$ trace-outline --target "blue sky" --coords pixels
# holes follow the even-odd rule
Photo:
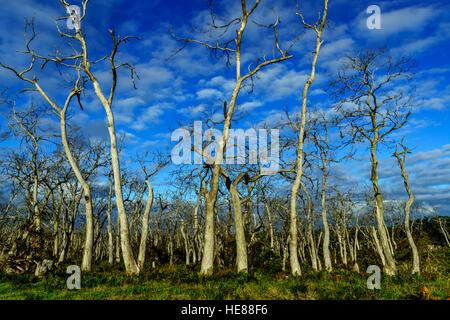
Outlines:
[[[200,117],[200,111],[213,109],[229,99],[233,85],[233,67],[225,68],[225,60],[216,60],[204,47],[189,45],[172,59],[166,60],[180,45],[170,36],[169,27],[178,35],[201,38],[208,35],[195,34],[192,25],[203,29],[209,20],[209,9],[206,0],[176,1],[120,1],[90,0],[86,18],[81,24],[90,48],[91,59],[100,58],[111,50],[111,44],[108,29],[114,29],[118,35],[138,35],[142,40],[129,42],[119,53],[118,60],[133,62],[141,79],[134,90],[127,72],[122,71],[113,108],[119,133],[125,135],[128,147],[123,152],[123,165],[131,164],[137,153],[171,146],[170,133],[182,123],[188,125]],[[317,75],[310,92],[310,104],[323,108],[329,107],[330,99],[327,92],[328,76],[336,71],[343,56],[356,50],[386,46],[393,56],[409,55],[418,62],[415,80],[418,100],[423,102],[414,111],[409,123],[397,136],[407,135],[407,145],[417,148],[407,161],[412,187],[418,199],[438,206],[441,213],[450,213],[450,111],[450,62],[447,57],[450,50],[450,4],[446,1],[367,1],[331,0],[328,13],[330,24],[324,35],[324,43],[319,57]],[[255,80],[253,93],[249,94],[243,89],[238,100],[239,109],[246,113],[239,125],[243,128],[265,124],[275,126],[283,118],[285,106],[294,112],[299,106],[299,96],[310,67],[311,52],[314,45],[313,33],[303,31],[299,18],[295,14],[295,1],[288,0],[268,1],[263,0],[254,17],[257,22],[266,24],[274,21],[273,7],[281,18],[279,34],[282,45],[287,45],[294,35],[300,33],[301,37],[291,51],[295,55],[294,59],[264,69]],[[27,67],[28,59],[14,50],[23,48],[23,36],[24,18],[35,17],[36,30],[41,32],[34,46],[43,54],[50,53],[57,47],[66,47],[57,34],[53,19],[66,15],[59,1],[20,0],[16,1],[0,0],[0,61],[18,68]],[[75,106],[71,110],[73,121],[82,127],[89,136],[107,139],[104,111],[90,89],[83,96],[84,113]],[[272,53],[272,35],[250,23],[244,39],[243,70],[254,57]],[[380,156],[380,171],[383,187],[398,198],[405,197],[397,166],[391,156],[392,150],[382,150]],[[337,164],[333,169],[336,174],[345,175],[347,184],[367,183],[369,174],[368,158],[361,149],[362,162]],[[56,97],[62,97],[56,70],[35,70],[44,87]],[[240,1],[214,1],[218,17],[233,18],[240,14]],[[381,30],[369,30],[366,26],[366,7],[377,4],[381,9]],[[308,21],[313,22],[322,6],[321,0],[300,1],[300,10]],[[0,88],[8,87],[11,92],[18,92],[24,86],[9,72],[0,69]],[[110,82],[110,75],[106,64],[99,64],[94,71],[106,89]],[[163,174],[155,184],[163,185],[165,179]],[[20,100],[25,106],[31,96]],[[55,125],[54,120],[48,119],[49,125]],[[81,1],[74,1],[70,4],[79,5]]]

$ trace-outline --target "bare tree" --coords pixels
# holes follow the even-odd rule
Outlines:
[[[48,141],[54,134],[47,132],[46,133],[44,128],[40,128],[39,124],[46,115],[47,109],[36,108],[33,104],[30,109],[23,111],[16,111],[16,101],[11,101],[10,104],[12,108],[12,118],[9,125],[15,136],[20,140],[21,144],[25,144],[25,149],[30,158],[31,171],[29,174],[25,174],[24,178],[26,179],[30,178],[32,182],[32,192],[31,205],[33,208],[33,226],[38,233],[41,229],[41,209],[39,208],[38,197],[39,189],[42,189],[43,177],[40,173],[44,174],[43,165],[46,159],[40,159],[43,152],[40,149],[41,142]],[[16,171],[25,169],[21,166],[17,166]]]
[[[116,55],[120,45],[138,37],[133,36],[119,37],[117,39],[113,30],[109,30],[113,45],[111,53],[99,60],[95,61],[90,60],[88,56],[88,47],[81,28],[81,23],[85,17],[88,0],[84,0],[82,3],[83,12],[79,18],[80,23],[76,29],[75,35],[63,32],[57,27],[58,31],[61,36],[78,42],[81,51],[75,53],[76,59],[81,61],[76,67],[79,73],[83,71],[93,86],[95,93],[105,110],[108,122],[108,131],[110,138],[110,147],[111,161],[113,169],[115,197],[116,201],[118,215],[120,222],[120,233],[122,252],[126,269],[128,273],[138,273],[139,269],[133,254],[130,242],[129,228],[123,200],[121,176],[120,169],[119,156],[114,118],[114,115],[111,108],[117,84],[117,70],[121,68],[126,68],[130,70],[133,81],[136,74],[133,67],[128,63],[121,63],[116,66]],[[107,97],[102,90],[98,80],[90,66],[104,60],[109,60],[112,76],[112,83]],[[60,0],[67,12],[70,12],[70,4],[64,0]],[[50,61],[55,61],[60,63],[61,58],[58,57]]]
[[[312,132],[310,135],[315,145],[318,149],[318,158],[320,161],[319,167],[322,171],[321,188],[321,213],[324,232],[323,244],[322,246],[326,271],[331,271],[332,269],[331,259],[329,245],[330,247],[330,230],[327,217],[327,190],[328,168],[328,163],[333,159],[330,159],[329,131],[331,126],[335,125],[335,122],[327,119],[325,112],[319,112],[317,121],[314,126],[318,132]]]
[[[352,142],[359,142],[366,141],[370,147],[371,163],[371,179],[376,207],[377,230],[380,240],[380,247],[387,263],[385,270],[387,274],[395,274],[396,266],[393,249],[391,249],[383,215],[383,201],[378,179],[378,163],[376,150],[380,143],[386,142],[390,134],[404,126],[411,113],[410,109],[413,103],[413,93],[405,97],[400,89],[396,89],[394,82],[405,78],[410,78],[410,71],[414,65],[410,59],[403,57],[395,61],[392,57],[384,58],[385,48],[377,51],[371,50],[366,50],[354,56],[347,56],[341,70],[330,84],[333,89],[333,95],[340,100],[337,108],[344,116],[349,127],[349,133]]]
[[[153,190],[150,182],[150,178],[154,176],[164,167],[168,164],[168,160],[160,154],[156,156],[158,160],[150,172],[146,167],[143,161],[140,162],[142,170],[145,176],[144,179],[148,189],[149,194],[147,199],[146,204],[142,218],[142,223],[141,238],[139,247],[138,260],[138,264],[139,268],[143,268],[145,262],[146,248],[147,240],[148,236],[149,222],[149,216],[153,202]]]
[[[405,204],[404,211],[404,224],[407,237],[409,244],[411,248],[413,257],[412,268],[412,274],[416,273],[420,273],[420,267],[419,256],[418,251],[413,238],[410,226],[410,209],[413,203],[415,198],[413,194],[409,184],[408,175],[405,168],[405,164],[406,154],[411,153],[408,149],[403,143],[403,138],[401,143],[397,144],[395,152],[393,155],[397,160],[399,165],[404,182],[404,185],[409,197]],[[399,144],[403,150],[399,152],[398,149]]]
[[[289,252],[291,272],[294,275],[302,275],[297,253],[298,245],[297,218],[297,211],[296,207],[297,197],[300,190],[303,171],[303,166],[304,156],[303,152],[306,122],[307,108],[307,99],[308,91],[314,80],[315,76],[316,65],[320,49],[323,43],[322,36],[323,30],[325,26],[328,8],[328,0],[324,0],[324,4],[322,13],[315,24],[311,25],[305,22],[302,14],[298,12],[296,13],[302,18],[302,23],[306,28],[314,30],[316,34],[316,44],[313,57],[310,74],[304,86],[302,94],[301,121],[297,139],[295,179],[292,185],[290,197],[290,235]]]
[[[80,56],[72,56],[61,58],[46,58],[38,55],[31,46],[33,41],[37,35],[35,31],[33,22],[27,22],[25,31],[26,45],[26,50],[24,53],[30,56],[31,60],[30,66],[22,71],[18,71],[12,67],[4,65],[0,61],[0,66],[13,72],[18,78],[27,83],[33,87],[22,90],[38,92],[50,106],[52,111],[57,115],[60,121],[60,129],[62,142],[66,156],[76,176],[83,188],[86,211],[86,234],[85,251],[83,255],[82,270],[90,270],[92,261],[93,231],[93,211],[90,186],[84,178],[70,150],[67,135],[67,128],[66,121],[68,108],[72,99],[83,91],[84,87],[84,82],[81,76],[81,71],[78,64]],[[40,60],[42,61],[42,69],[49,60],[61,64],[66,65],[66,60],[75,61],[71,67],[75,69],[76,80],[73,81],[73,85],[66,98],[62,108],[58,103],[51,99],[49,95],[40,85],[36,76],[27,77],[29,73],[33,70],[34,64]],[[28,28],[31,28],[31,37],[28,38]]]
[[[245,81],[250,80],[263,68],[269,65],[289,59],[293,57],[288,51],[290,47],[285,50],[281,49],[279,44],[277,31],[279,20],[277,15],[275,23],[264,27],[273,28],[278,57],[268,60],[266,58],[266,54],[262,57],[254,59],[248,68],[248,73],[242,76],[241,69],[241,63],[242,39],[250,17],[260,4],[261,0],[257,0],[252,7],[248,8],[246,0],[241,0],[241,8],[242,16],[231,20],[223,25],[217,25],[214,15],[212,13],[212,29],[222,32],[218,39],[212,43],[186,38],[174,37],[183,43],[183,48],[189,43],[195,43],[200,44],[216,52],[221,52],[229,58],[233,54],[235,59],[235,69],[236,79],[233,91],[228,104],[224,103],[224,123],[221,137],[217,143],[216,155],[214,161],[210,182],[210,186],[205,199],[206,214],[205,221],[205,231],[201,269],[201,273],[205,275],[213,274],[214,264],[215,234],[215,222],[214,215],[221,172],[221,168],[227,141],[236,104],[239,93]],[[221,41],[220,36],[226,33],[233,25],[238,25],[236,32],[236,37],[229,40]]]

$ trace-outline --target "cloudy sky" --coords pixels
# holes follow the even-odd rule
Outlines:
[[[232,66],[227,68],[225,59],[216,59],[206,48],[196,45],[189,45],[177,55],[170,57],[182,45],[171,36],[170,29],[178,36],[208,39],[209,34],[194,31],[207,29],[211,17],[207,0],[167,1],[91,0],[82,27],[88,42],[91,60],[100,59],[112,49],[108,29],[114,29],[117,35],[138,35],[142,40],[133,40],[121,49],[117,59],[133,63],[140,78],[135,91],[127,71],[121,72],[113,108],[119,133],[125,135],[128,147],[124,152],[124,161],[132,161],[136,154],[148,150],[160,149],[171,145],[171,132],[182,124],[189,125],[205,110],[212,110],[230,97],[234,78]],[[329,75],[336,72],[342,57],[357,50],[386,46],[393,56],[408,55],[418,62],[413,85],[417,87],[417,100],[422,103],[416,107],[407,126],[397,133],[397,138],[407,134],[406,143],[415,150],[407,160],[412,187],[418,199],[437,206],[443,214],[450,214],[450,80],[450,63],[448,56],[450,49],[450,4],[446,1],[405,1],[331,0],[329,6],[329,26],[324,35],[325,41],[319,56],[317,75],[310,92],[310,104],[326,109],[331,104],[327,89]],[[274,8],[280,18],[279,33],[281,47],[287,47],[295,36],[301,35],[291,50],[294,58],[282,63],[270,66],[260,72],[254,83],[253,91],[243,90],[238,99],[239,110],[245,115],[239,124],[243,129],[258,125],[274,126],[283,116],[285,107],[292,111],[299,107],[299,97],[309,70],[314,43],[313,33],[303,31],[293,0],[263,0],[253,18],[255,22],[266,25],[275,21]],[[53,53],[56,48],[71,49],[56,33],[54,18],[66,16],[64,9],[57,0],[0,0],[0,62],[25,70],[29,63],[28,57],[15,51],[24,49],[24,20],[34,17],[36,30],[40,33],[33,46],[42,55]],[[104,111],[90,89],[82,96],[83,112],[75,104],[71,110],[72,120],[84,129],[88,136],[107,139]],[[273,55],[273,34],[251,22],[245,34],[242,57],[243,71],[256,57]],[[380,174],[383,187],[394,197],[406,198],[402,183],[391,149],[385,148],[380,151]],[[369,172],[368,158],[361,148],[361,161],[336,165],[333,169],[335,173],[345,175],[348,184],[368,184]],[[62,99],[64,92],[57,70],[50,68],[33,70],[44,87],[57,99]],[[218,22],[231,20],[240,14],[240,1],[214,1]],[[299,8],[308,22],[314,22],[322,5],[319,0],[303,0]],[[0,88],[8,88],[10,92],[19,92],[24,85],[8,71],[0,70]],[[365,10],[371,5],[378,5],[381,10],[381,29],[368,29],[366,23],[369,14]],[[106,89],[112,80],[106,64],[98,64],[93,71]],[[30,96],[21,98],[20,102],[25,105],[31,100]],[[60,20],[59,25],[65,29],[65,22]],[[12,145],[12,141],[5,141],[3,145]],[[221,118],[221,109],[214,117]],[[74,1],[70,4],[80,5],[81,1]],[[4,115],[7,107],[2,105]]]

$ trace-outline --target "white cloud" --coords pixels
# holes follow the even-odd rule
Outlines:
[[[159,103],[146,108],[145,108],[133,122],[130,126],[133,129],[139,131],[148,128],[152,124],[158,123],[161,121],[160,117],[168,110],[173,108],[173,105],[169,103]]]
[[[220,99],[223,97],[223,93],[220,91],[215,89],[209,88],[205,88],[207,89],[202,89],[198,91],[197,92],[196,97],[197,95],[197,99],[201,100],[206,99],[204,100],[215,99]]]
[[[367,37],[386,37],[396,35],[405,32],[415,33],[424,30],[427,26],[429,22],[439,14],[439,10],[431,6],[427,7],[421,7],[415,6],[389,11],[385,11],[384,7],[380,5],[381,9],[381,29],[377,29],[369,30],[367,27],[366,22],[369,15],[364,11],[355,19],[354,26],[359,34],[359,35]]]

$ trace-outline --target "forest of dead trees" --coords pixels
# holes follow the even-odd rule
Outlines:
[[[206,129],[213,127],[221,131],[213,161],[199,165],[171,165],[170,151],[141,152],[134,164],[125,167],[121,151],[127,144],[117,132],[114,120],[114,103],[119,69],[128,69],[134,82],[138,75],[132,64],[115,61],[118,49],[126,50],[127,43],[140,40],[133,36],[121,37],[110,30],[112,50],[102,58],[93,59],[82,28],[89,2],[84,0],[79,24],[74,30],[54,29],[71,45],[50,55],[41,55],[32,45],[40,40],[32,21],[26,23],[25,52],[30,64],[22,66],[0,65],[19,79],[23,86],[17,95],[6,89],[2,93],[2,110],[6,110],[8,129],[2,140],[15,140],[14,147],[3,147],[0,161],[2,186],[0,217],[0,267],[4,272],[19,273],[32,270],[46,259],[58,264],[76,264],[88,272],[96,263],[122,264],[127,273],[136,274],[147,268],[168,264],[198,265],[202,274],[211,275],[219,267],[233,268],[238,272],[246,272],[256,267],[268,268],[271,261],[279,261],[280,268],[300,276],[304,265],[308,265],[314,270],[331,270],[344,267],[358,271],[367,265],[367,253],[373,255],[386,274],[393,275],[402,268],[412,273],[419,273],[422,267],[416,243],[423,217],[430,208],[415,200],[412,181],[408,179],[408,156],[413,152],[407,141],[394,134],[407,124],[415,102],[414,92],[404,92],[394,84],[411,79],[415,61],[405,57],[391,57],[386,49],[367,49],[344,57],[340,71],[329,79],[328,91],[333,102],[327,109],[321,109],[309,104],[308,91],[313,84],[327,25],[328,0],[324,0],[317,22],[308,21],[297,7],[298,26],[314,34],[314,47],[305,84],[291,83],[298,88],[300,99],[295,110],[286,110],[284,120],[276,126],[280,131],[280,153],[279,170],[269,175],[262,172],[261,164],[224,164],[229,134],[239,112],[237,99],[244,86],[257,85],[257,72],[295,57],[290,53],[292,46],[304,40],[296,38],[284,49],[279,41],[277,14],[271,26],[258,25],[264,32],[271,31],[274,50],[263,56],[254,56],[250,65],[241,65],[241,52],[245,52],[245,31],[261,1],[241,1],[241,17],[222,23],[213,18],[210,26],[218,38],[208,41],[178,35],[176,30],[170,31],[180,45],[180,51],[189,46],[201,46],[226,60],[236,72],[231,98],[223,103],[223,120],[216,121],[206,112],[199,117]],[[110,141],[89,138],[72,122],[70,109],[83,107],[83,94],[90,90],[103,108]],[[404,183],[404,200],[390,199],[379,182],[378,161],[380,150],[390,151],[398,166],[398,179]],[[348,186],[340,177],[333,175],[333,166],[348,159],[355,159],[355,154],[365,154],[369,160],[367,184]],[[34,71],[56,66],[66,84],[55,93],[42,85]],[[94,66],[106,62],[112,79],[110,88],[99,82]],[[398,265],[397,254],[400,246],[409,248],[411,257],[406,264]],[[437,219],[446,246],[450,245],[446,219]],[[159,190],[151,183],[160,175],[167,180]],[[24,106],[22,97],[31,94],[39,98]],[[48,127],[49,119],[58,123],[57,129]],[[61,5],[70,11],[68,2],[61,0]],[[204,141],[203,149],[214,141]],[[204,155],[204,150],[190,150]],[[191,122],[184,124],[193,130]]]

